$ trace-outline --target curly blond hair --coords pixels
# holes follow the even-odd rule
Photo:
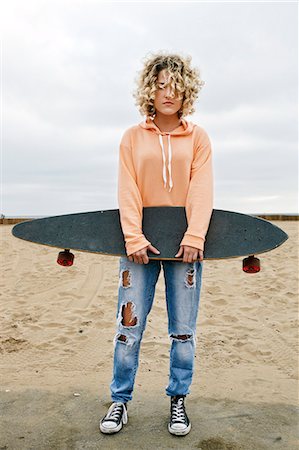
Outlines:
[[[154,105],[155,93],[158,89],[157,84],[158,75],[161,70],[166,69],[169,75],[169,84],[172,92],[175,92],[178,97],[183,99],[182,105],[178,113],[179,118],[192,114],[196,111],[193,106],[202,87],[206,83],[200,77],[199,69],[191,67],[191,56],[187,55],[185,56],[162,51],[155,54],[150,53],[145,56],[142,70],[138,72],[136,79],[137,87],[133,94],[136,101],[135,104],[138,108],[141,115],[149,116],[153,118],[155,115],[155,109]]]

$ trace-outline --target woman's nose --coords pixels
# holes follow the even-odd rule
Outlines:
[[[170,87],[166,87],[165,95],[168,99],[169,98],[173,97],[173,94]]]

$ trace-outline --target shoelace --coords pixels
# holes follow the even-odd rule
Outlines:
[[[122,416],[123,411],[123,407],[121,404],[117,404],[115,403],[111,405],[110,409],[107,414],[105,418],[105,420],[111,420],[111,419],[119,421],[121,416]]]
[[[178,400],[177,403],[172,402],[172,417],[173,421],[180,422],[185,422],[185,412],[184,407],[183,398],[182,398]]]

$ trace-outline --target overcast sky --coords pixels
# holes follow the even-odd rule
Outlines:
[[[94,0],[36,0],[17,1],[1,2],[2,62],[2,212],[7,216],[39,216],[117,208],[117,181],[119,142],[125,129],[144,120],[135,105],[132,94],[137,73],[142,67],[142,59],[150,52],[165,50],[191,55],[194,66],[198,67],[205,84],[196,105],[196,113],[185,118],[203,127],[210,136],[213,152],[215,191],[214,208],[250,213],[297,213],[298,167],[297,144],[297,66],[298,5],[294,2],[131,2],[101,2]]]

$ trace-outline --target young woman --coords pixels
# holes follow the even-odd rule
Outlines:
[[[152,307],[156,285],[162,265],[165,278],[169,336],[171,340],[169,382],[165,393],[171,398],[168,431],[176,435],[186,435],[192,428],[185,409],[184,401],[192,381],[196,340],[196,322],[199,304],[202,277],[204,244],[213,208],[213,185],[211,143],[206,131],[201,127],[185,120],[184,116],[194,113],[193,105],[204,82],[200,79],[198,70],[190,66],[191,58],[162,52],[147,57],[139,77],[137,90],[134,94],[140,113],[146,117],[142,122],[127,129],[121,139],[119,157],[118,198],[121,224],[124,235],[127,257],[120,257],[117,317],[117,330],[114,340],[114,359],[113,378],[110,386],[112,402],[106,415],[100,420],[100,430],[104,433],[116,433],[128,422],[127,403],[131,399],[139,360],[139,350],[148,315]],[[142,230],[142,209],[149,206],[185,206],[188,226],[176,255],[179,261],[149,260],[147,249],[158,255],[159,251],[147,239]]]

